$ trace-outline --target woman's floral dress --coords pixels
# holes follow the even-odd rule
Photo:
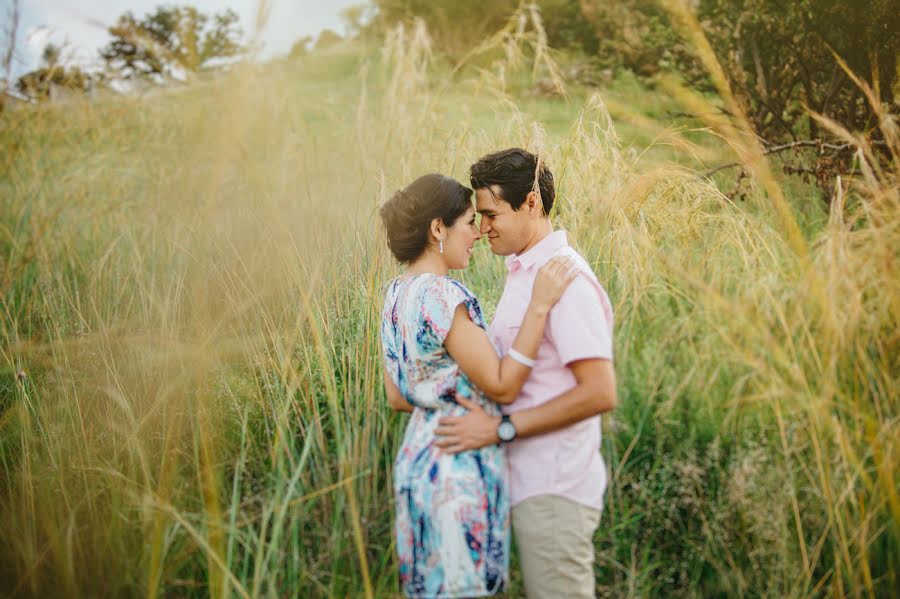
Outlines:
[[[451,456],[435,446],[435,429],[441,416],[465,414],[466,410],[454,402],[457,393],[477,401],[491,414],[499,415],[499,408],[476,389],[443,346],[457,306],[464,303],[473,322],[486,329],[479,302],[465,286],[451,278],[430,274],[392,280],[387,289],[381,330],[386,369],[403,396],[414,406],[394,468],[397,549],[399,554],[401,583],[406,596],[419,598],[470,597],[488,596],[502,591],[506,583],[509,559],[508,485],[503,447],[496,445]]]

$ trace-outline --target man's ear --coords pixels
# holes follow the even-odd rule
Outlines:
[[[530,191],[526,197],[525,204],[529,213],[538,216],[543,216],[543,205],[539,195],[536,191]]]

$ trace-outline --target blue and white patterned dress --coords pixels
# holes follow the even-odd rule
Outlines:
[[[443,346],[457,305],[464,304],[473,323],[486,329],[479,302],[465,286],[451,278],[430,274],[394,279],[387,288],[381,330],[386,369],[403,396],[414,406],[394,468],[397,546],[402,587],[407,597],[426,598],[477,597],[501,593],[507,582],[509,558],[509,508],[507,474],[503,447],[492,446],[451,456],[435,446],[435,429],[441,416],[465,414],[466,410],[454,402],[457,392],[481,404],[488,413],[499,415],[499,408],[476,389]]]

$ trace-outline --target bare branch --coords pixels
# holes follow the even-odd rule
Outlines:
[[[20,16],[21,0],[12,0],[7,35],[7,46],[3,50],[2,62],[0,65],[3,69],[2,89],[0,89],[2,96],[0,99],[0,110],[2,108],[6,93],[9,88],[12,75],[12,65],[16,44],[16,37]]]
[[[770,145],[764,140],[762,140],[764,148],[763,155],[778,154],[788,150],[804,147],[811,147],[818,148],[820,155],[824,154],[826,150],[833,152],[841,152],[851,149],[851,143],[836,144],[825,142],[819,139],[814,140],[800,140],[783,144],[775,145]],[[733,162],[718,166],[704,173],[702,177],[709,177],[723,170],[742,166],[743,162]],[[885,145],[885,143],[879,140],[874,140],[871,145]]]

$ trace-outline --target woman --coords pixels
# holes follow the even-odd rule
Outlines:
[[[472,191],[449,177],[429,173],[394,195],[380,210],[391,251],[399,262],[407,265],[406,271],[387,286],[381,332],[386,367],[385,380],[388,400],[395,409],[412,412],[394,468],[397,546],[402,586],[407,597],[482,597],[502,591],[507,579],[509,556],[508,494],[503,450],[499,445],[453,455],[438,449],[434,431],[441,416],[466,413],[455,401],[456,394],[470,398],[495,415],[500,415],[497,403],[512,403],[530,373],[549,311],[575,276],[567,259],[550,261],[538,274],[528,310],[509,356],[498,357],[487,335],[479,302],[464,285],[446,276],[449,270],[467,268],[475,241],[480,237],[471,200]]]

